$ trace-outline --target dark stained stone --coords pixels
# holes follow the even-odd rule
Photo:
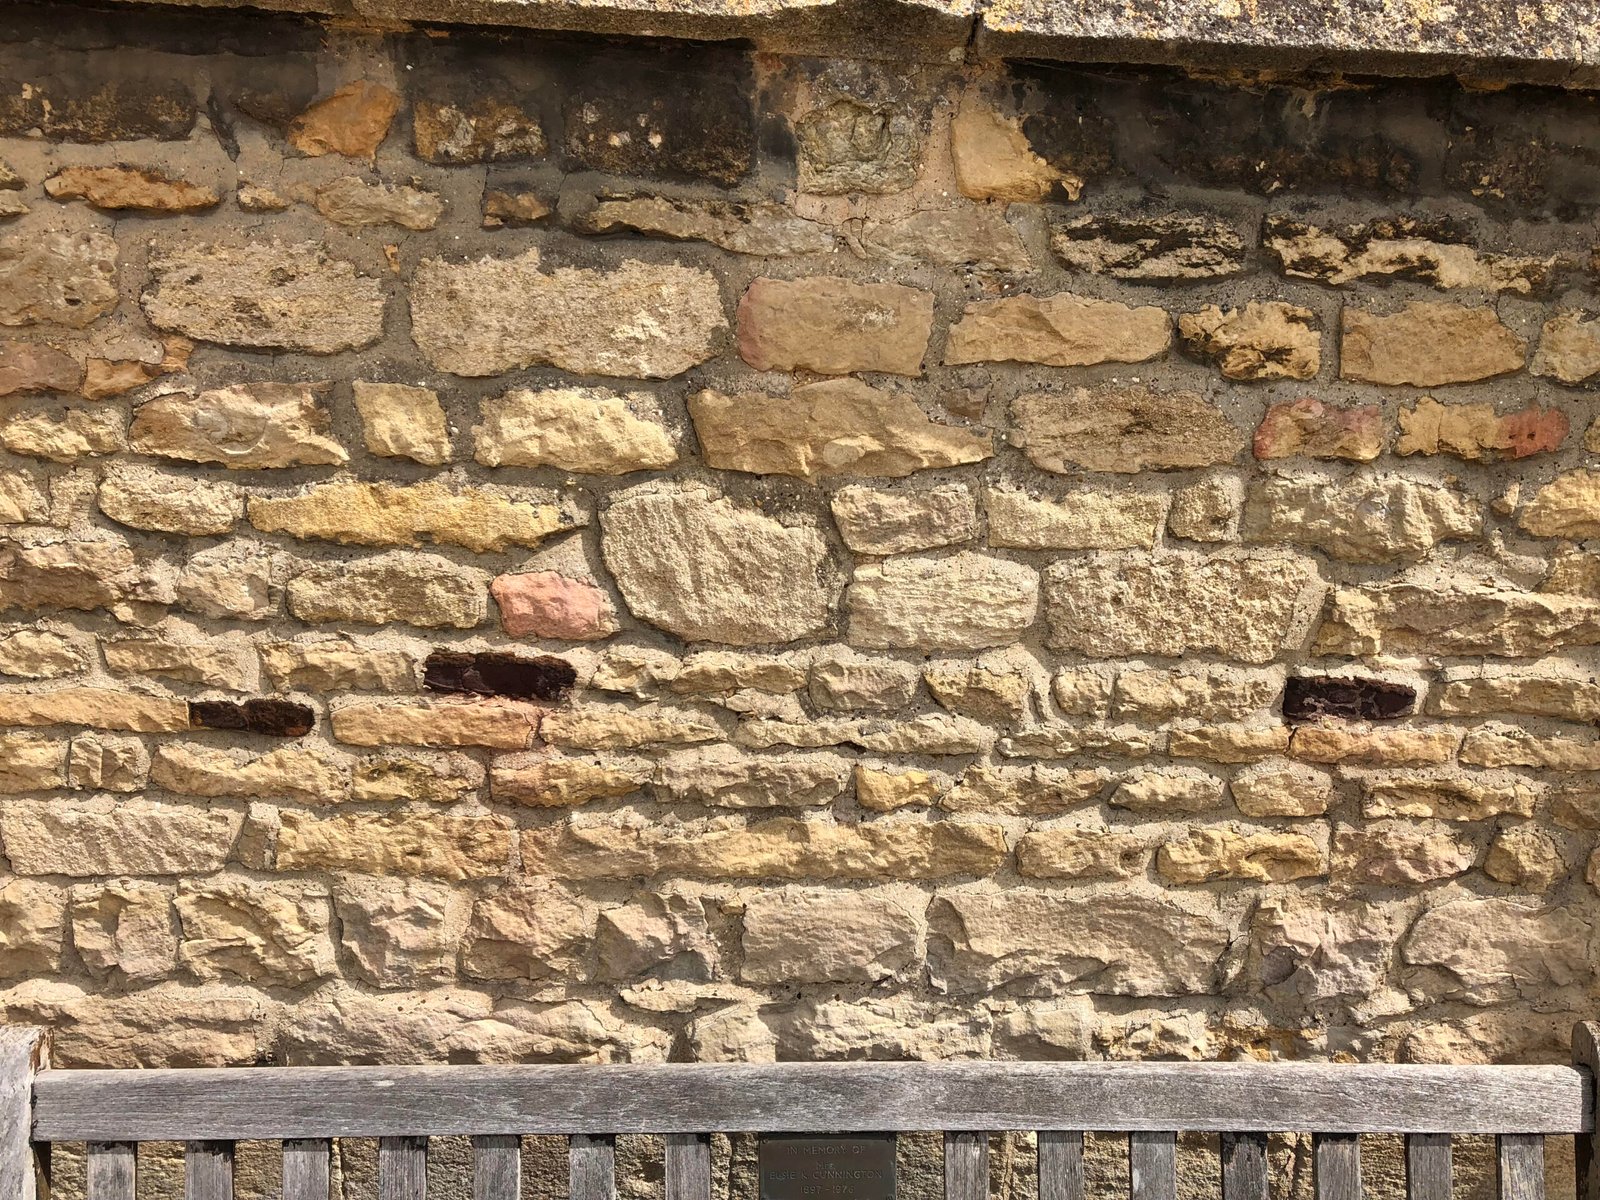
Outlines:
[[[0,70],[0,135],[23,136],[36,128],[49,140],[83,143],[144,139],[171,141],[185,139],[194,125],[198,110],[194,95],[181,77],[137,77],[126,71],[108,71],[109,56],[74,54],[53,55],[47,68],[34,73],[14,65]]]
[[[190,724],[192,728],[248,732],[280,737],[300,737],[309,733],[315,725],[315,713],[309,706],[276,699],[253,699],[242,702],[224,701],[189,701]]]
[[[753,105],[754,84],[749,54],[740,47],[711,44],[670,43],[610,48],[597,52],[570,74],[563,99],[564,155],[568,169],[588,169],[615,174],[733,184],[745,177],[755,164],[756,126]]]
[[[1378,680],[1299,676],[1291,676],[1286,682],[1282,708],[1285,721],[1295,724],[1328,717],[1355,720],[1386,720],[1404,717],[1415,710],[1416,689],[1405,685]]]
[[[504,652],[482,652],[474,653],[434,650],[424,664],[424,687],[432,691],[548,701],[557,701],[565,697],[576,682],[576,671],[567,661],[553,656],[522,657]]]
[[[1070,269],[1153,283],[1228,277],[1244,271],[1245,244],[1230,223],[1218,217],[1186,213],[1101,213],[1064,221],[1052,229],[1051,245],[1058,258]]]

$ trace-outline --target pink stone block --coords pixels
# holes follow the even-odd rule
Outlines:
[[[500,575],[491,583],[491,592],[499,607],[502,626],[510,636],[582,641],[602,639],[618,629],[614,609],[606,593],[591,583],[549,571]]]

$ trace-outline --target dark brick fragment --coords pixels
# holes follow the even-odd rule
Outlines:
[[[471,653],[436,650],[425,661],[423,682],[426,689],[440,692],[550,701],[560,701],[576,683],[576,671],[567,661],[553,656],[522,657],[502,652]]]
[[[300,737],[309,733],[315,724],[315,713],[309,706],[276,699],[253,699],[242,702],[224,701],[189,701],[189,717],[191,728],[248,732],[280,737]]]
[[[1356,720],[1390,720],[1410,715],[1415,709],[1416,691],[1410,686],[1378,680],[1301,676],[1286,680],[1282,707],[1285,720],[1293,724],[1329,717]]]

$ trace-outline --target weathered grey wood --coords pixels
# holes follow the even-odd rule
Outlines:
[[[0,1026],[0,1196],[12,1200],[34,1200],[41,1194],[42,1164],[32,1145],[33,1103],[35,1076],[47,1065],[48,1043],[45,1031],[34,1027]]]
[[[1600,1024],[1587,1022],[1576,1024],[1572,1036],[1574,1065],[1584,1074],[1586,1095],[1592,1111],[1600,1094]],[[1600,1136],[1592,1124],[1584,1131],[1578,1133],[1576,1140],[1576,1200],[1600,1200]]]
[[[381,1138],[379,1142],[378,1162],[379,1174],[379,1200],[425,1200],[427,1177],[427,1137],[402,1136]]]
[[[569,1164],[570,1200],[616,1200],[615,1170],[615,1138],[609,1135],[575,1135],[569,1138]]]
[[[473,1200],[519,1200],[521,1193],[521,1139],[514,1135],[489,1135],[473,1137]]]
[[[989,1200],[989,1139],[987,1133],[971,1131],[954,1131],[945,1133],[944,1143],[945,1200]]]
[[[1039,1200],[1084,1200],[1085,1188],[1083,1153],[1083,1132],[1070,1131],[1040,1130],[1037,1135],[1038,1177]]]
[[[711,1188],[711,1165],[709,1136],[699,1134],[668,1134],[665,1139],[665,1200],[710,1200]]]
[[[1545,1200],[1544,1146],[1542,1136],[1530,1134],[1505,1134],[1497,1137],[1498,1193],[1500,1200]]]
[[[185,1148],[185,1200],[233,1200],[233,1182],[234,1146],[230,1141],[188,1141]]]
[[[1259,1133],[1226,1133],[1221,1136],[1220,1147],[1222,1195],[1223,1200],[1268,1200],[1268,1144],[1266,1135]]]
[[[90,1143],[86,1149],[86,1200],[135,1200],[137,1181],[137,1164],[136,1145],[129,1143]]]
[[[1450,1134],[1410,1134],[1406,1139],[1406,1162],[1407,1200],[1451,1200],[1452,1154]]]
[[[294,1139],[283,1142],[283,1200],[330,1200],[332,1143],[324,1139]]]
[[[1177,1177],[1176,1172],[1176,1133],[1170,1132],[1135,1131],[1129,1134],[1129,1194],[1132,1200],[1176,1200]]]
[[[1316,1200],[1361,1200],[1360,1144],[1358,1135],[1345,1133],[1324,1133],[1314,1135],[1313,1152],[1314,1174],[1314,1188]]]
[[[1302,1129],[1336,1132],[1576,1133],[1594,1129],[1594,1106],[1586,1072],[1564,1066],[1461,1066],[1252,1063],[834,1063],[353,1067],[49,1072],[36,1081],[35,1136],[46,1140],[130,1141],[194,1138],[260,1139],[433,1134],[569,1133],[577,1128],[622,1133],[1090,1129],[1117,1131],[1180,1129],[1201,1132],[1267,1132]]]

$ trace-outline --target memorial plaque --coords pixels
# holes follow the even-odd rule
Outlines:
[[[895,1200],[895,1138],[893,1134],[837,1135],[762,1135],[759,1148],[759,1200]]]

